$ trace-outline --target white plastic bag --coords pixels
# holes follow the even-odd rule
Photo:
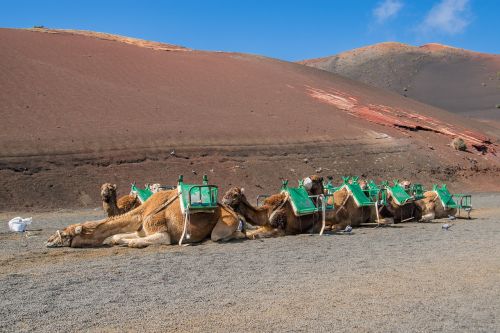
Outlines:
[[[16,232],[23,232],[26,230],[26,226],[32,223],[32,217],[26,218],[19,217],[15,217],[8,222],[9,228],[11,231]]]

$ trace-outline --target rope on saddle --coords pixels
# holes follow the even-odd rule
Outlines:
[[[345,209],[345,206],[350,196],[350,194],[348,194],[344,200],[341,205],[338,209],[335,209],[334,214],[335,217],[339,211],[340,213],[340,210]]]
[[[324,231],[326,224],[326,199],[324,195],[321,195],[320,198],[321,202],[322,220],[322,226],[319,235],[322,235]]]
[[[289,199],[289,195],[286,191],[285,193],[285,197],[283,201],[278,207],[274,209],[268,217],[268,221],[270,222],[274,217],[277,212],[282,208],[283,208],[285,204],[286,204]]]

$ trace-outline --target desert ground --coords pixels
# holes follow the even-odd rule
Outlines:
[[[103,217],[102,209],[66,210],[40,213],[0,212],[0,331],[168,331],[189,332],[280,331],[441,332],[494,332],[500,330],[500,246],[499,213],[500,193],[482,193],[473,195],[473,219],[440,220],[429,223],[407,223],[381,228],[358,228],[350,234],[303,235],[261,240],[251,240],[221,244],[208,242],[192,246],[156,246],[140,250],[120,247],[107,247],[91,249],[46,249],[43,243],[55,230],[69,224]],[[32,214],[34,222],[26,234],[8,233],[6,221],[14,215]],[[443,223],[453,223],[449,231],[442,230]]]

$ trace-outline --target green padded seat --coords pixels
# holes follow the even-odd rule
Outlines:
[[[331,194],[331,195],[337,191],[341,188],[341,186],[337,187],[334,186],[331,181],[328,181],[325,185],[324,183],[324,188],[327,194]]]
[[[143,203],[152,196],[153,192],[150,190],[148,186],[147,186],[143,189],[138,188],[135,184],[132,184],[131,187],[131,193],[132,193],[136,194],[140,202]]]
[[[453,196],[449,191],[447,188],[446,184],[443,184],[441,188],[440,189],[438,185],[433,185],[433,191],[435,191],[440,199],[444,208],[446,209],[449,208],[459,208],[459,207],[455,201],[454,202]]]
[[[396,181],[395,180],[393,186],[389,186],[387,182],[385,183],[387,189],[391,194],[394,199],[398,205],[404,205],[409,202],[413,201],[413,197],[409,195],[401,185]]]
[[[184,184],[182,174],[179,178],[177,189],[180,194],[181,204],[181,209],[184,215],[186,210],[192,213],[209,211],[213,211],[217,206],[218,189],[217,186],[211,185],[208,184],[208,179],[206,175],[203,176],[203,185],[189,184]]]
[[[422,184],[412,184],[410,187],[409,192],[408,194],[413,196],[415,200],[419,200],[424,198],[424,189]]]
[[[372,201],[376,201],[378,199],[381,189],[373,180],[369,180],[371,181],[368,181],[368,188],[365,192],[369,193],[368,194],[368,195]]]
[[[288,193],[295,215],[306,215],[318,212],[319,210],[315,205],[305,189],[300,187],[295,188],[287,188],[283,190]]]
[[[284,181],[282,187],[282,192],[288,193],[290,202],[292,206],[295,215],[298,216],[307,215],[315,213],[321,212],[322,208],[320,205],[316,207],[315,203],[301,183],[300,182],[298,187],[288,187],[288,181]],[[334,209],[333,204],[326,204],[326,210],[328,211]],[[327,197],[331,197],[331,195],[327,194],[325,196],[325,201],[328,202]]]
[[[374,203],[365,193],[357,182],[353,183],[348,183],[344,185],[348,188],[348,189],[352,195],[358,207],[366,206],[370,206],[374,205]]]

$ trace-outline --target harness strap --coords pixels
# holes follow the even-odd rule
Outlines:
[[[348,194],[344,200],[339,208],[340,209],[335,209],[334,216],[336,216],[339,211],[340,213],[340,210],[345,209],[345,206],[350,196],[349,192]]]
[[[180,193],[179,193],[173,197],[166,202],[161,205],[152,212],[145,217],[145,220],[147,220],[151,218],[155,215],[161,211],[165,209],[172,203],[180,196]]]
[[[285,197],[282,203],[275,209],[274,209],[268,217],[269,222],[274,216],[277,212],[279,210],[286,204],[289,199],[289,195],[286,191],[285,193]]]

